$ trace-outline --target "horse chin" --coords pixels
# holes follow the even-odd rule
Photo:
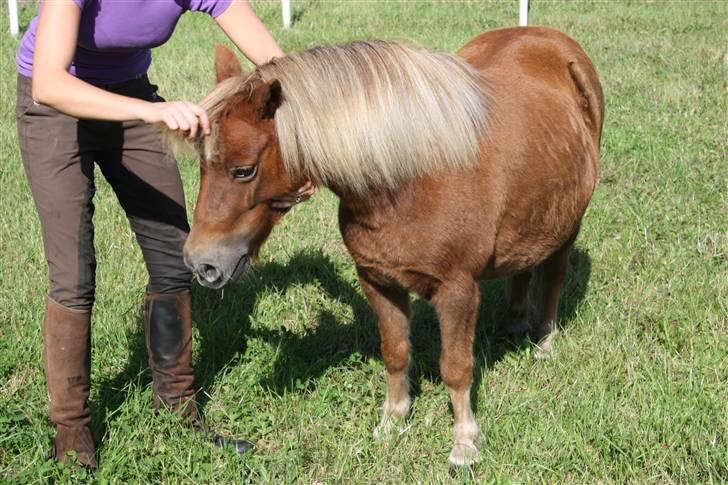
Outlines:
[[[251,265],[251,257],[247,254],[243,254],[237,263],[232,273],[229,278],[225,284],[238,281],[247,271]]]

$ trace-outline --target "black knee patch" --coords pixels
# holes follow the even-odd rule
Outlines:
[[[178,308],[176,299],[172,298],[160,298],[153,302],[149,311],[150,326],[149,330],[150,346],[153,360],[158,363],[160,367],[164,368],[168,362],[175,362],[177,355],[181,350],[184,344],[183,339],[183,322]]]

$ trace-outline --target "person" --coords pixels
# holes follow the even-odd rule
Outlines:
[[[31,22],[21,42],[17,58],[17,124],[23,165],[40,220],[51,288],[46,298],[43,331],[45,372],[50,399],[50,417],[56,428],[53,456],[60,462],[69,462],[69,451],[75,451],[79,465],[96,468],[95,446],[89,427],[91,417],[87,401],[90,387],[91,315],[94,302],[96,262],[93,241],[94,163],[115,192],[140,245],[149,276],[144,311],[147,350],[152,377],[155,409],[172,409],[197,426],[203,426],[196,409],[193,385],[190,296],[191,272],[183,263],[182,249],[189,230],[182,183],[176,162],[164,147],[157,124],[187,133],[191,137],[210,133],[210,123],[202,107],[187,101],[165,101],[146,75],[152,59],[150,49],[167,42],[183,12],[195,11],[208,13],[244,55],[257,66],[284,54],[246,1],[216,0],[68,0],[40,2],[39,13]],[[315,188],[308,183],[297,192],[272,203],[286,208],[311,196]]]

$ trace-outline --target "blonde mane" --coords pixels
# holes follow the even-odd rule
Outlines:
[[[275,113],[275,123],[283,160],[287,170],[294,175],[304,175],[320,185],[333,186],[361,193],[374,188],[396,188],[402,181],[424,175],[440,169],[466,169],[477,163],[480,144],[487,130],[486,101],[486,83],[481,74],[463,60],[453,55],[433,52],[386,40],[323,46],[277,59],[260,67],[249,77],[234,77],[221,82],[202,103],[214,125],[225,111],[225,103],[230,97],[247,89],[257,79],[268,81],[277,80],[281,83],[284,101]],[[205,144],[205,152],[211,156],[217,142],[214,131]]]

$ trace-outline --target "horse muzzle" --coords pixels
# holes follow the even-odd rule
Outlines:
[[[251,262],[247,248],[235,248],[223,246],[206,251],[192,250],[186,245],[184,251],[184,263],[195,275],[201,285],[213,289],[220,289],[229,283],[237,280],[249,269]]]

